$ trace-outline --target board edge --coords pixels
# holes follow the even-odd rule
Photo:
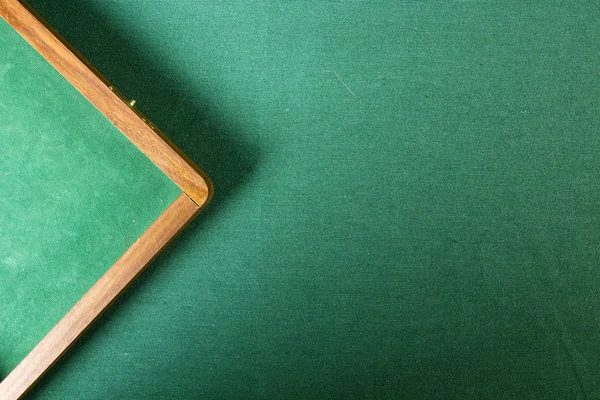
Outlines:
[[[17,366],[0,383],[0,400],[17,400],[22,398],[69,349],[102,314],[112,304],[174,238],[192,221],[202,208],[186,194],[182,193],[157,219],[142,235],[92,287]]]

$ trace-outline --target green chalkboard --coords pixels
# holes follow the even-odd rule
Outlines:
[[[180,189],[166,176],[40,55],[4,21],[0,21],[0,381],[19,363],[82,296],[181,193]]]

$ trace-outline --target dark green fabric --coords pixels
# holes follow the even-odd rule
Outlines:
[[[81,297],[167,207],[182,191],[139,151],[19,35],[4,20],[0,19],[0,320],[0,380],[19,363]]]
[[[208,172],[216,184],[216,198],[203,215],[33,392],[31,399],[368,398],[417,399],[600,399],[600,213],[599,101],[600,9],[597,1],[252,1],[34,0],[33,5],[167,133]]]

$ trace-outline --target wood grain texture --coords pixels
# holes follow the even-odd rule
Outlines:
[[[86,63],[81,56],[72,50],[61,37],[57,35],[37,16],[28,7],[16,0],[0,0],[0,15],[77,89],[190,197],[200,206],[208,201],[212,193],[212,184],[203,172],[157,129],[144,118],[136,109],[125,102],[111,89],[108,81]]]
[[[81,299],[32,351],[0,384],[0,400],[19,400],[69,348],[101,314],[126,288],[173,238],[188,224],[199,211],[200,207],[185,194],[182,194],[150,227],[110,269]]]

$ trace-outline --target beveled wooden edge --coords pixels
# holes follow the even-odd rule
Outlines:
[[[174,237],[194,218],[201,208],[184,192],[148,229],[106,273],[78,302],[26,357],[0,384],[0,400],[17,400],[23,397],[27,392],[43,375],[72,345],[101,314],[127,287]]]
[[[36,13],[28,6],[18,0],[0,0],[0,15],[52,65],[103,114],[190,197],[200,207],[209,200],[213,192],[212,184],[206,175],[134,107],[129,104],[98,71],[94,68],[61,37]]]

